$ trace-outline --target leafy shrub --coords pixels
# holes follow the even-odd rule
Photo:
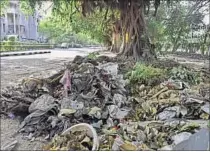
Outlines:
[[[47,44],[30,43],[21,42],[13,41],[7,40],[9,41],[4,41],[0,42],[1,50],[1,52],[16,51],[34,50],[35,49],[49,49],[53,48],[53,45]]]
[[[8,40],[12,42],[15,42],[17,40],[15,36],[11,36],[7,38],[9,39]]]
[[[141,63],[137,63],[132,70],[127,73],[126,76],[129,79],[130,83],[138,83],[136,82],[143,83],[148,83],[149,80],[154,79],[159,79],[163,78],[166,73],[166,70],[161,69],[159,68],[155,68],[150,65],[146,65]]]
[[[190,84],[197,84],[201,81],[201,77],[200,77],[199,73],[193,72],[193,71],[188,69],[181,66],[177,67],[174,67],[169,73],[169,74],[171,77],[171,79],[176,80],[180,80],[186,82]]]
[[[99,52],[91,52],[93,53],[89,53],[87,57],[90,59],[97,59],[97,55],[99,55]]]

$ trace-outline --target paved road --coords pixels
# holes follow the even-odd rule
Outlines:
[[[41,75],[45,75],[49,73],[54,72],[59,69],[63,67],[64,63],[64,62],[72,60],[76,55],[80,55],[83,56],[87,55],[92,52],[97,51],[104,49],[105,48],[71,48],[69,49],[57,49],[51,50],[51,54],[45,54],[27,55],[19,56],[1,57],[1,87],[4,87],[11,84],[16,83],[24,77],[28,77],[32,74],[36,76]]]

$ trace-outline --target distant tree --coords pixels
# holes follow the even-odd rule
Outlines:
[[[3,15],[5,10],[8,6],[9,2],[8,0],[1,0],[0,3],[0,16],[2,16]]]

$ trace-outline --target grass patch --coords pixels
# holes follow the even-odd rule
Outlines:
[[[166,76],[167,75],[167,71],[163,69],[157,68],[155,68],[150,65],[148,65],[140,63],[136,63],[136,64],[131,71],[130,71],[126,74],[126,78],[128,78],[131,84],[132,82],[132,84],[139,83],[143,83],[148,84],[149,81],[153,79],[160,79]]]

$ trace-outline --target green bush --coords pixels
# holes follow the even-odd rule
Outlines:
[[[15,42],[16,40],[15,36],[12,36],[7,39],[10,41]]]
[[[174,67],[169,73],[169,74],[171,78],[171,79],[176,80],[180,80],[185,82],[189,84],[199,84],[201,82],[201,78],[199,74],[200,73],[197,73],[192,70],[187,69],[181,66],[177,67]]]
[[[24,42],[12,41],[14,40],[13,38],[11,42],[11,39],[7,41],[4,41],[0,42],[1,53],[2,52],[17,51],[33,50],[38,49],[51,49],[55,46],[49,44],[45,44],[33,43],[28,43]]]
[[[161,69],[159,68],[155,68],[150,65],[146,65],[141,63],[136,63],[136,64],[133,69],[126,74],[126,77],[129,79],[130,83],[134,83],[132,84],[139,83],[146,83],[150,80],[155,78],[156,79],[164,77],[165,74],[166,76],[166,70]]]
[[[91,52],[93,53],[89,53],[87,57],[90,59],[97,59],[97,55],[99,55],[99,52]]]

